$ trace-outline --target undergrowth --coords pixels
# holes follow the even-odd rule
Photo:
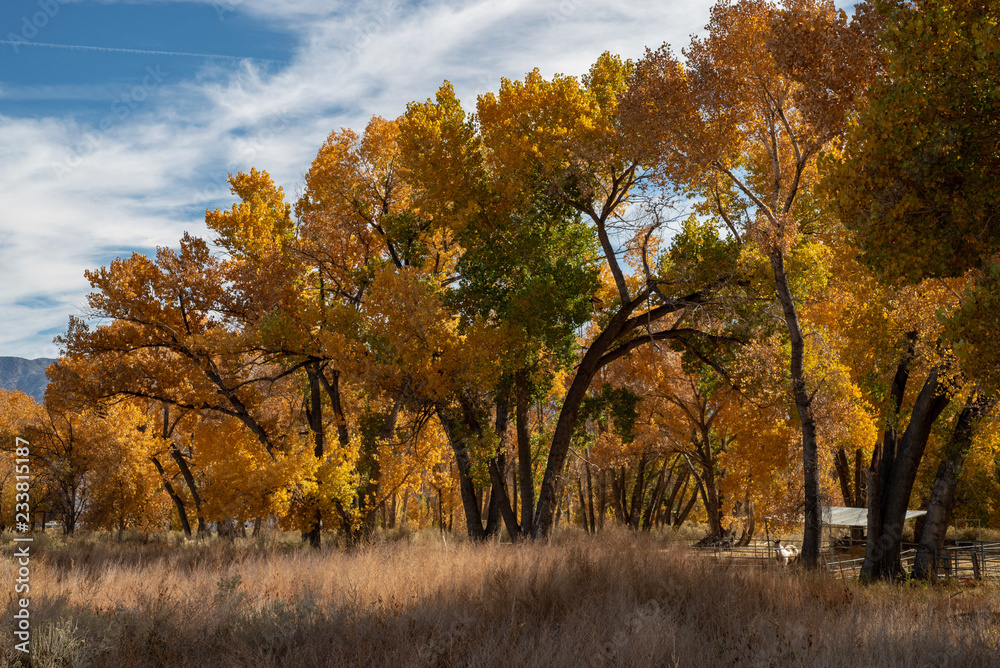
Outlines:
[[[713,563],[679,546],[627,533],[609,533],[595,538],[567,534],[548,545],[470,544],[421,533],[350,552],[331,547],[311,551],[279,537],[233,543],[215,540],[185,543],[170,540],[117,542],[94,539],[40,541],[32,562],[31,603],[33,666],[198,666],[582,666],[992,666],[1000,649],[1000,602],[996,586],[861,586],[822,574],[791,569],[739,567]],[[0,567],[0,581],[10,583],[1,624],[13,628],[15,566],[8,557]],[[21,657],[10,640],[0,648],[0,665],[16,665]]]

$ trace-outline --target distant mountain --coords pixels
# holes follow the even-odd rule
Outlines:
[[[45,373],[46,367],[56,361],[55,359],[41,358],[30,360],[17,357],[0,357],[0,388],[7,390],[19,390],[33,397],[41,403],[44,398],[44,394],[48,381]]]

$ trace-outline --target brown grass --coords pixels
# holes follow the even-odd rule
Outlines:
[[[995,666],[1000,648],[1000,599],[996,585],[974,587],[878,586],[866,587],[792,569],[727,567],[631,534],[612,534],[595,539],[567,537],[550,545],[447,544],[426,535],[350,553],[328,548],[316,552],[275,541],[232,545],[223,542],[127,544],[80,540],[61,545],[38,543],[31,577],[34,666],[201,666],[661,666]],[[0,582],[9,583],[2,628],[12,629],[14,567],[7,557],[0,568]],[[10,632],[3,632],[0,664],[17,665]]]

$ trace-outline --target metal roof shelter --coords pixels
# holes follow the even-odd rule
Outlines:
[[[863,508],[824,506],[822,508],[822,521],[824,525],[832,526],[853,527],[867,527],[867,509]],[[906,510],[905,521],[920,516],[925,515],[927,511]]]

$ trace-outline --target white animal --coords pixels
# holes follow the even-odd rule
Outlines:
[[[787,565],[794,562],[797,558],[799,554],[798,548],[794,545],[782,546],[780,540],[775,540],[776,560],[783,565]]]

